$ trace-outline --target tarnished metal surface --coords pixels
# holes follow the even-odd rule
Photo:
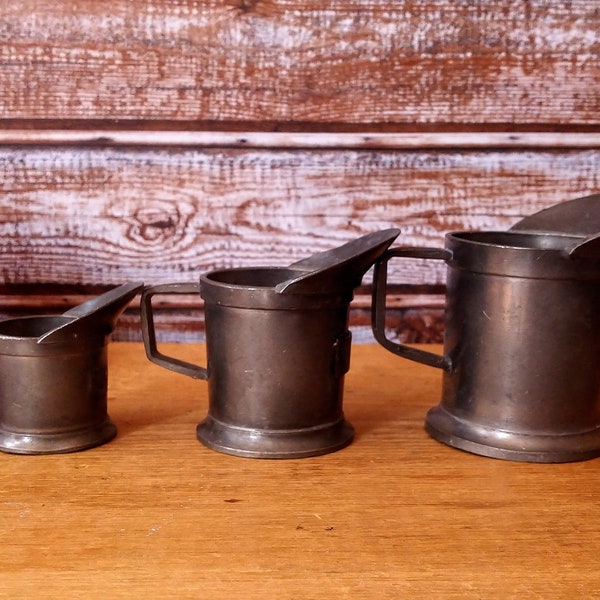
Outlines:
[[[511,227],[511,231],[517,231],[533,233],[564,234],[585,237],[596,234],[600,231],[600,194],[594,194],[560,203],[523,218]]]
[[[582,240],[581,236],[513,231],[505,232],[451,233],[446,236],[445,250],[394,249],[387,252],[376,267],[375,278],[373,329],[377,339],[388,349],[402,356],[444,369],[442,401],[426,415],[426,429],[435,438],[449,445],[483,455],[504,459],[543,462],[562,462],[588,459],[600,455],[600,256],[597,251],[574,257],[569,251]],[[394,256],[420,256],[445,260],[448,266],[444,357],[391,343],[385,336],[385,299],[387,262]],[[579,227],[571,223],[569,230]]]
[[[122,286],[59,316],[35,316],[8,320],[0,323],[0,450],[11,453],[30,454],[59,453],[81,450],[107,442],[116,435],[116,427],[109,419],[107,411],[107,354],[106,349],[108,338],[119,316],[131,300],[141,289],[142,283],[133,283]]]
[[[165,285],[146,288],[142,296],[142,328],[148,358],[159,365],[189,376],[209,380],[209,409],[207,417],[197,428],[198,440],[212,449],[233,455],[258,458],[297,458],[328,453],[343,448],[351,442],[354,434],[352,426],[345,420],[342,407],[344,376],[350,365],[351,334],[348,329],[348,313],[353,291],[364,273],[399,233],[396,229],[383,243],[379,235],[369,239],[378,251],[369,254],[369,261],[364,260],[365,246],[360,243],[353,246],[356,256],[355,264],[333,288],[329,283],[321,288],[323,270],[330,268],[337,272],[340,259],[348,269],[347,254],[336,255],[326,267],[322,261],[287,268],[267,267],[231,269],[209,272],[201,277],[199,287],[186,284]],[[198,288],[205,303],[206,336],[208,364],[205,368],[166,356],[157,349],[152,316],[152,296],[162,293],[187,293]],[[304,281],[304,275],[319,270],[319,276],[306,287],[298,286],[299,293],[285,293],[286,282]]]
[[[374,262],[390,245],[400,233],[400,229],[387,229],[362,236],[337,248],[319,253],[290,265],[291,269],[302,269],[304,272],[276,285],[276,292],[283,294],[315,294],[334,293],[343,289],[354,288],[360,285],[364,273],[372,266]]]

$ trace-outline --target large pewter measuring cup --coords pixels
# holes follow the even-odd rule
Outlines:
[[[451,446],[486,456],[512,460],[539,462],[564,462],[589,459],[600,455],[600,259],[596,236],[590,236],[588,242],[580,236],[521,231],[517,229],[504,232],[468,232],[448,233],[444,249],[391,249],[376,263],[372,324],[376,338],[385,348],[403,357],[443,369],[442,399],[439,405],[427,413],[425,428],[432,437]],[[393,257],[412,257],[443,259],[447,265],[446,325],[443,356],[399,344],[387,339],[385,331],[385,300],[388,261]]]
[[[197,427],[197,438],[207,447],[227,454],[256,458],[299,458],[329,453],[347,446],[353,440],[354,430],[344,417],[342,406],[344,377],[349,368],[352,335],[348,329],[348,315],[354,287],[359,284],[364,273],[398,235],[398,229],[371,234],[332,251],[328,251],[286,267],[235,268],[213,271],[201,276],[198,284],[166,284],[147,288],[142,295],[142,327],[147,357],[158,365],[185,375],[208,381],[209,410],[207,416]],[[208,362],[206,369],[163,354],[158,350],[152,314],[152,297],[157,294],[198,293],[204,298],[205,328]]]

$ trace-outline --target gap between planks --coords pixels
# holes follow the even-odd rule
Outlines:
[[[66,310],[94,297],[90,295],[77,295],[29,294],[25,295],[15,294],[5,294],[0,296],[0,309],[9,310]],[[445,301],[444,294],[402,293],[404,294],[390,293],[387,298],[388,308],[443,308]],[[155,300],[154,304],[157,310],[190,309],[201,309],[204,305],[199,295],[185,295],[165,295]],[[371,296],[367,293],[357,293],[351,303],[351,308],[370,308],[371,302]],[[130,304],[130,308],[139,308],[139,300],[135,300]]]

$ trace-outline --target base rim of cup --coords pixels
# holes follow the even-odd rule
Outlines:
[[[449,446],[486,457],[522,462],[549,463],[562,463],[589,460],[600,456],[600,426],[589,431],[556,434],[529,432],[525,433],[508,431],[487,427],[455,416],[440,405],[429,410],[425,422],[425,429],[432,438]]]
[[[239,457],[265,459],[281,459],[302,458],[327,454],[344,448],[352,442],[354,437],[354,427],[343,418],[327,427],[321,428],[292,429],[288,431],[280,430],[243,429],[225,424],[214,419],[210,415],[197,426],[197,438],[205,446],[215,451]]]
[[[31,432],[16,432],[0,428],[0,451],[13,454],[55,454],[76,452],[98,446],[110,441],[117,435],[117,427],[108,419],[95,426],[68,432],[47,433]]]

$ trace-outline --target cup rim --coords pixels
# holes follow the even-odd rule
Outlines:
[[[540,233],[524,231],[514,231],[510,230],[504,231],[494,230],[492,231],[460,231],[447,233],[448,237],[464,242],[485,247],[524,251],[565,252],[573,245],[586,238],[575,235],[555,233]]]

